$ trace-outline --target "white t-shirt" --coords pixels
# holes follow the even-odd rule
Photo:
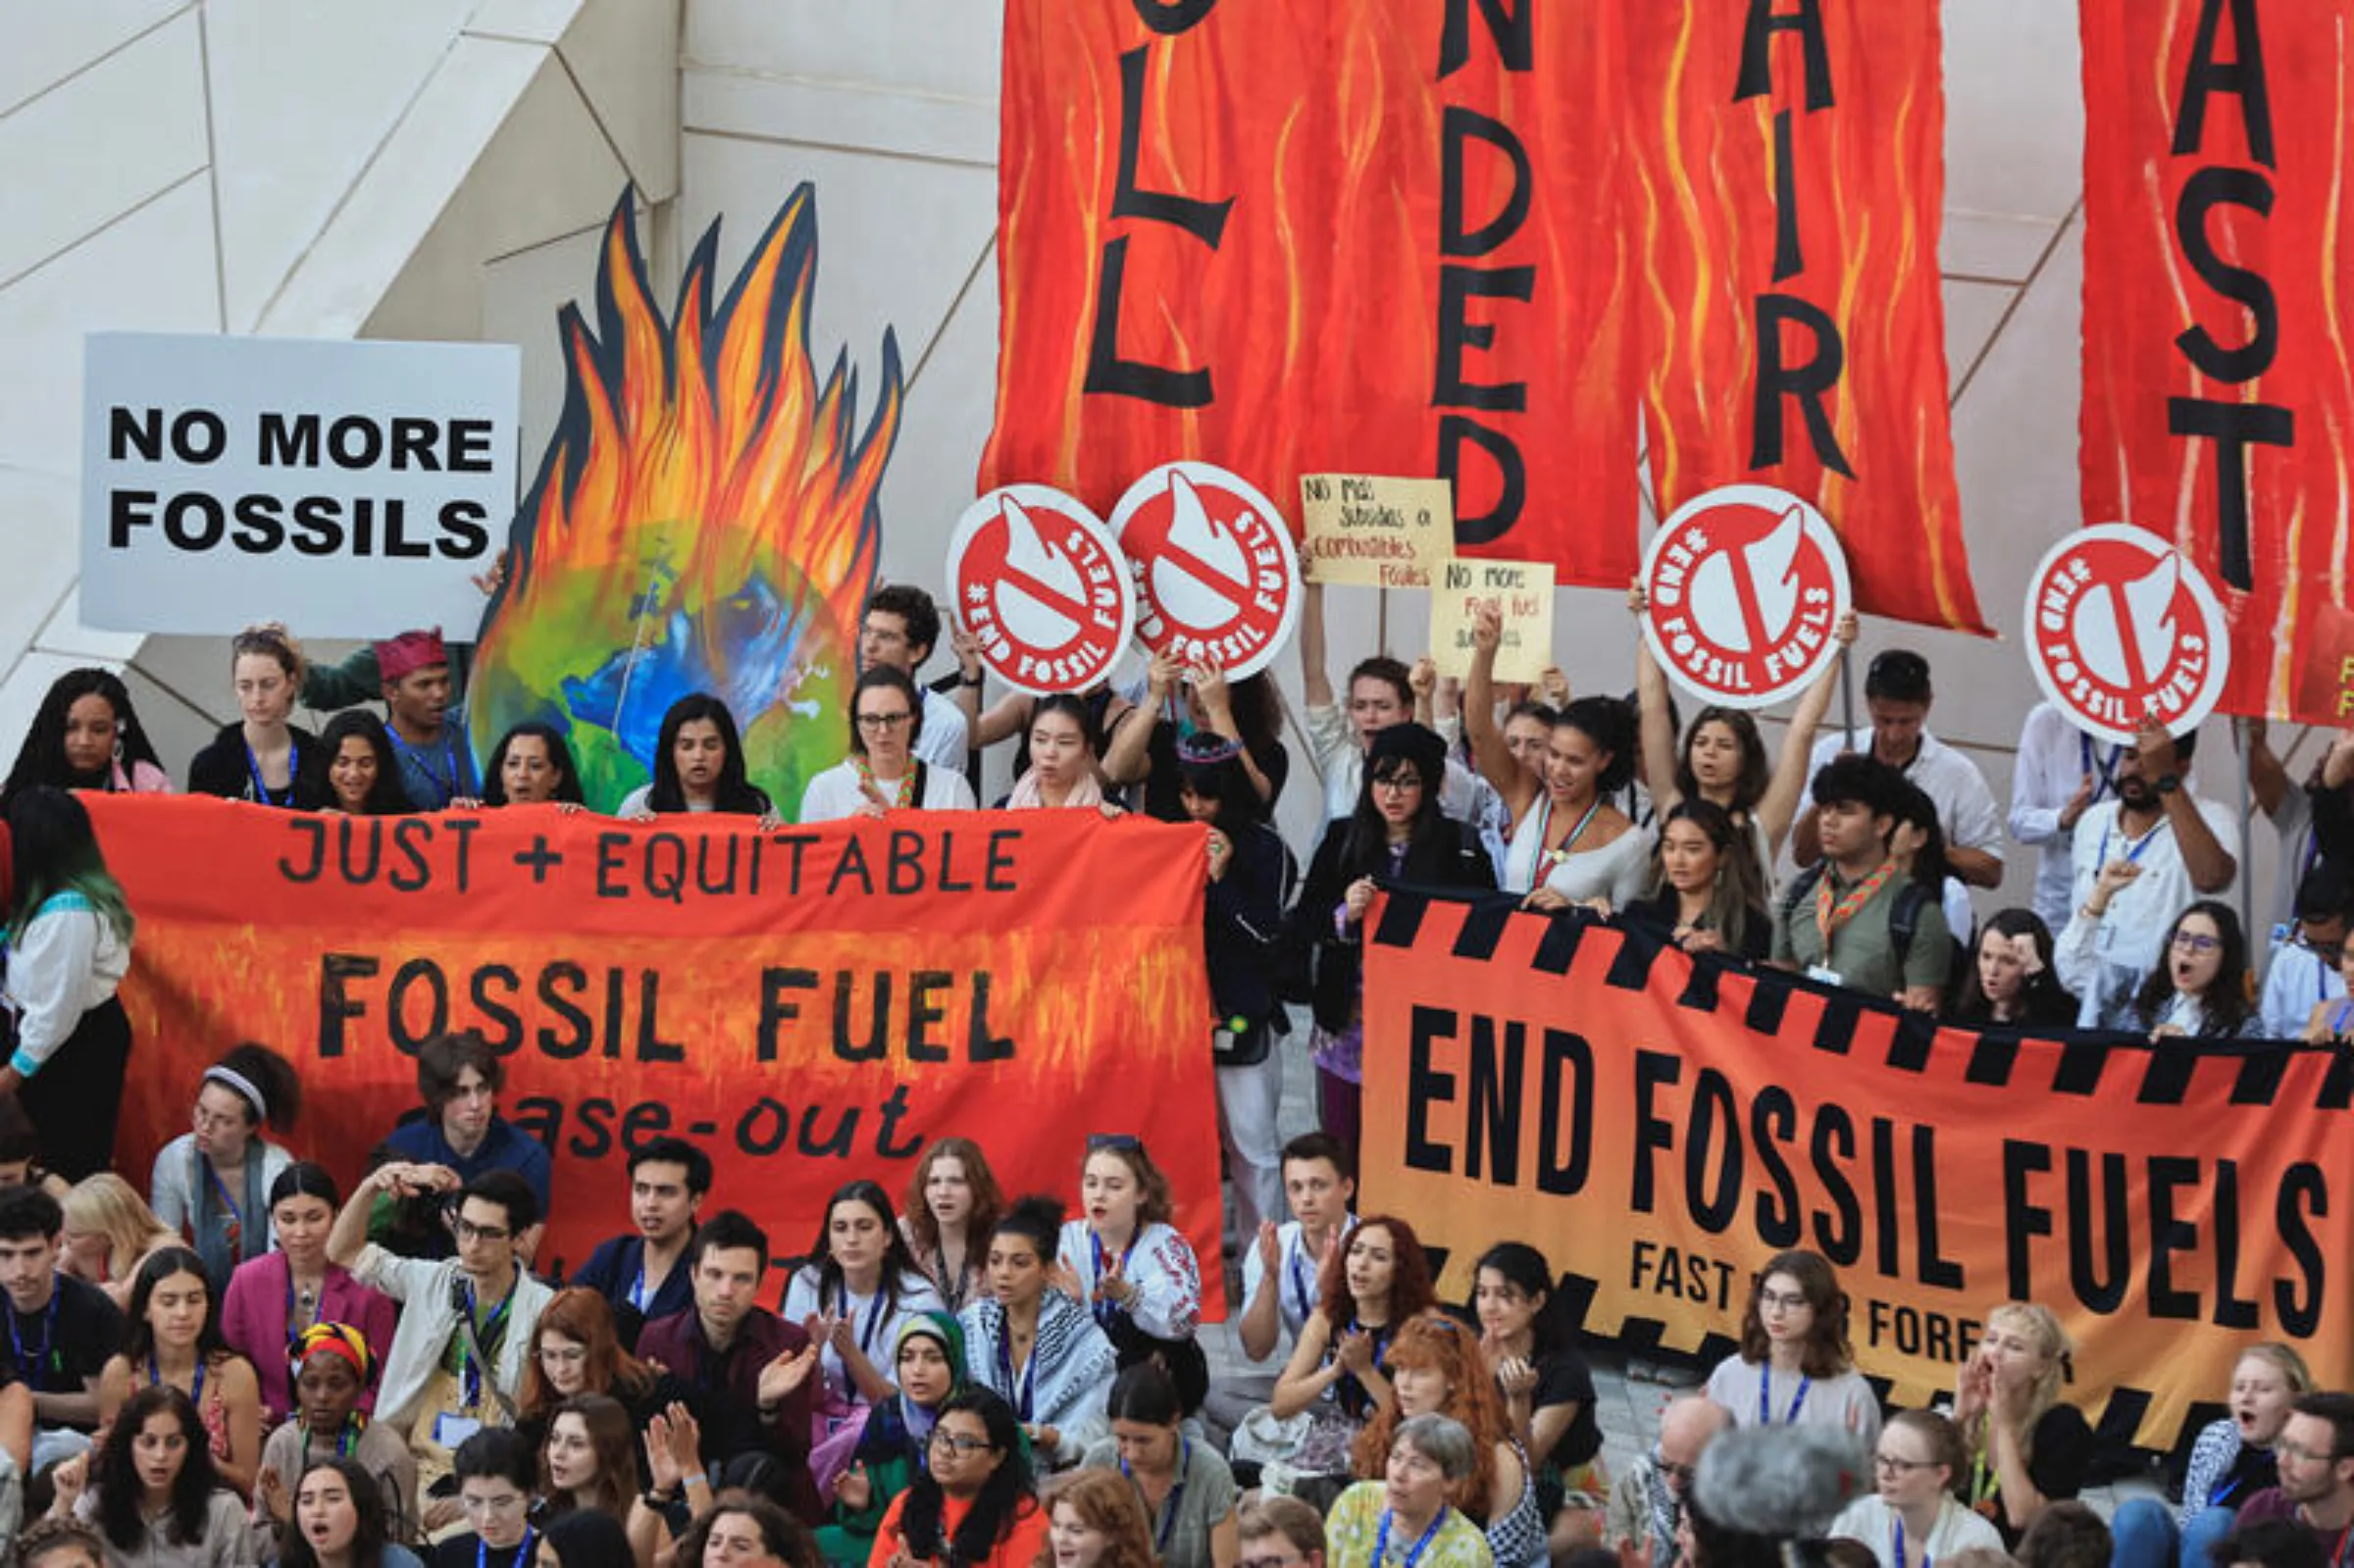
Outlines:
[[[806,825],[846,819],[857,814],[866,801],[860,789],[855,763],[847,760],[813,777],[804,790],[797,822]],[[961,756],[956,768],[946,767],[927,758],[922,795],[914,808],[928,811],[975,809],[975,799],[961,770]],[[895,798],[899,780],[876,781],[886,798]]]
[[[1824,1380],[1805,1380],[1736,1356],[1728,1356],[1713,1372],[1706,1387],[1707,1396],[1730,1412],[1736,1426],[1799,1424],[1842,1428],[1855,1434],[1868,1453],[1877,1440],[1881,1423],[1879,1403],[1868,1383],[1853,1369]]]
[[[2113,895],[2090,944],[2090,972],[2062,973],[2062,981],[2081,998],[2080,1024],[2093,1028],[2120,997],[2127,997],[2164,955],[2159,950],[2177,914],[2201,896],[2183,864],[2172,823],[2164,818],[2141,838],[2128,839],[2117,826],[2123,804],[2113,799],[2087,809],[2073,834],[2071,909],[2081,909],[2090,899],[2100,866],[2107,860],[2130,858],[2140,866],[2140,875]],[[2225,851],[2237,859],[2240,849],[2235,815],[2214,801],[2196,799],[2198,812]],[[2211,895],[2228,901],[2228,886]]]
[[[1303,1226],[1294,1219],[1278,1226],[1279,1271],[1277,1305],[1284,1338],[1295,1341],[1305,1321],[1320,1301],[1320,1257],[1310,1254],[1303,1245]],[[1255,1243],[1243,1248],[1243,1300],[1246,1305],[1255,1298],[1267,1275]],[[1356,1224],[1353,1216],[1344,1227],[1343,1236]]]
[[[1933,1562],[1947,1561],[1965,1548],[1983,1547],[1999,1553],[2005,1550],[2000,1535],[1993,1523],[1948,1495],[1941,1501],[1939,1513],[1925,1543],[1906,1542],[1906,1555],[1910,1559],[1922,1552]],[[1899,1568],[1895,1555],[1896,1515],[1877,1494],[1868,1494],[1853,1500],[1835,1518],[1827,1535],[1832,1539],[1850,1539],[1869,1547],[1881,1568]]]
[[[2071,854],[2073,832],[2060,826],[2059,817],[2087,774],[2094,780],[2093,805],[2115,797],[2108,781],[2125,747],[2097,740],[2073,725],[2061,710],[2046,700],[2031,708],[2021,731],[2008,825],[2012,837],[2038,850],[2032,908],[2055,935],[2068,923],[2072,910],[2073,866]]]
[[[1914,761],[1902,771],[1908,780],[1926,793],[1935,807],[1948,846],[1986,852],[2000,859],[2004,850],[2002,815],[1982,775],[1974,762],[1923,730]],[[1808,804],[1814,804],[1811,782],[1815,774],[1838,755],[1850,751],[1869,754],[1873,733],[1868,729],[1818,738],[1810,756]]]
[[[966,721],[962,710],[952,698],[926,687],[922,692],[922,720],[921,733],[912,748],[914,754],[936,768],[962,773],[966,765],[968,749]]]

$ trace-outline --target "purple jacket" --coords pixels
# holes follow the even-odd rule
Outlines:
[[[696,1310],[691,1307],[646,1324],[640,1335],[638,1355],[660,1366],[685,1386],[701,1429],[705,1463],[722,1464],[747,1451],[772,1454],[786,1474],[793,1511],[813,1528],[826,1519],[808,1465],[813,1417],[813,1387],[821,1378],[816,1370],[784,1401],[774,1422],[762,1422],[756,1409],[759,1372],[780,1354],[796,1353],[810,1342],[804,1330],[759,1307],[749,1310],[726,1352],[715,1352],[709,1345]]]
[[[266,1425],[293,1412],[287,1331],[290,1279],[285,1255],[275,1250],[237,1266],[222,1300],[221,1327],[226,1341],[252,1363],[257,1373]],[[320,1320],[342,1323],[360,1330],[366,1337],[380,1371],[391,1344],[398,1308],[390,1298],[357,1281],[347,1270],[331,1263],[326,1269]],[[360,1408],[373,1412],[377,1381],[373,1375],[361,1397]]]

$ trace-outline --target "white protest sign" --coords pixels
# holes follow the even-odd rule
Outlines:
[[[90,627],[132,632],[226,634],[256,621],[281,620],[327,634],[375,638],[418,627],[444,627],[462,637],[480,622],[484,599],[469,580],[494,561],[516,507],[520,352],[515,346],[96,332],[85,338],[81,617]]]

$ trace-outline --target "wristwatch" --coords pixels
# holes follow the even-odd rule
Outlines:
[[[983,683],[984,676],[978,672],[968,675],[959,672],[959,685],[966,687],[978,687]]]
[[[2154,790],[2161,796],[2174,794],[2179,790],[2181,782],[2178,776],[2174,774],[2165,774],[2156,779],[2153,784]]]

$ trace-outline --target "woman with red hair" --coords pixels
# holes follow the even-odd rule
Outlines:
[[[1415,1416],[1437,1413],[1460,1424],[1472,1438],[1473,1461],[1470,1473],[1455,1487],[1451,1502],[1485,1531],[1497,1568],[1541,1568],[1550,1560],[1547,1530],[1526,1457],[1514,1436],[1474,1332],[1442,1311],[1432,1310],[1408,1319],[1397,1329],[1387,1359],[1393,1396],[1374,1412],[1353,1449],[1357,1479],[1374,1480],[1384,1476],[1399,1425]]]
[[[1429,1263],[1409,1225],[1392,1215],[1364,1218],[1323,1270],[1320,1304],[1302,1327],[1292,1357],[1276,1385],[1270,1409],[1279,1420],[1309,1413],[1309,1424],[1290,1463],[1301,1475],[1349,1478],[1352,1447],[1370,1417],[1393,1396],[1387,1374],[1388,1350],[1401,1325],[1435,1305]]]
[[[543,1448],[554,1414],[566,1401],[589,1394],[608,1395],[622,1404],[635,1431],[644,1431],[653,1415],[688,1397],[684,1386],[666,1372],[658,1372],[621,1346],[609,1302],[597,1290],[575,1286],[556,1292],[538,1317],[533,1335],[531,1357],[524,1371],[515,1426],[537,1449]]]

